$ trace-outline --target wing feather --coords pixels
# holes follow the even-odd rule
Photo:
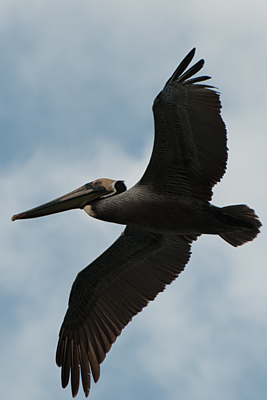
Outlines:
[[[192,196],[205,201],[210,201],[212,194],[212,187],[221,179],[225,172],[227,159],[226,134],[226,129],[220,114],[221,106],[218,92],[211,86],[199,83],[210,78],[207,76],[190,78],[204,66],[204,59],[200,61],[184,72],[194,55],[194,48],[182,62],[156,98],[153,107],[155,130],[154,146],[149,164],[139,183],[148,185],[159,193],[164,192],[180,195]]]
[[[62,386],[67,387],[70,374],[73,397],[77,394],[79,386],[79,375],[81,374],[83,389],[88,397],[90,386],[90,369],[95,383],[99,378],[100,366],[111,346],[124,328],[136,314],[140,312],[158,293],[164,290],[165,286],[173,281],[184,268],[190,257],[190,245],[186,239],[180,236],[167,236],[148,232],[128,226],[119,239],[97,259],[82,271],[78,275],[72,287],[68,309],[60,331],[56,359],[57,365],[62,367]]]
[[[87,398],[90,388],[90,369],[88,361],[87,354],[83,346],[83,342],[81,342],[81,344],[77,346],[78,348],[80,359],[81,376],[82,380],[82,384],[84,392]],[[79,377],[77,379],[79,382]]]
[[[71,344],[71,380],[72,394],[74,398],[77,395],[79,387],[79,367],[80,361],[78,353],[78,346],[76,346],[72,339]]]

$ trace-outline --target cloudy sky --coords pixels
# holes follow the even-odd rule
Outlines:
[[[264,224],[267,217],[266,205],[267,139],[266,132],[267,6],[264,0],[183,1],[171,0],[74,0],[24,0],[2,0],[0,7],[0,97],[1,151],[0,164],[1,209],[1,274],[0,375],[1,393],[4,399],[37,400],[71,399],[70,389],[61,389],[60,372],[54,361],[58,333],[66,308],[70,288],[76,274],[114,241],[123,228],[91,219],[79,210],[34,220],[9,222],[12,215],[55,198],[97,178],[124,179],[129,188],[139,179],[149,159],[153,138],[152,102],[177,65],[192,47],[197,47],[196,61],[201,58],[207,60],[203,72],[213,77],[212,84],[222,92],[223,117],[227,125],[230,151],[227,174],[215,190],[213,203],[220,206],[245,202],[254,208]],[[162,400],[234,400],[267,399],[267,295],[266,232],[263,226],[261,235],[255,241],[237,249],[233,248],[217,237],[201,237],[193,246],[193,254],[185,271],[174,283],[126,327],[102,365],[100,381],[91,388],[90,398],[96,400]],[[84,394],[80,391],[77,398],[82,399]]]

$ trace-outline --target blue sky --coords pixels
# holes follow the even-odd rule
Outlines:
[[[54,361],[58,332],[66,310],[69,291],[76,274],[115,240],[123,228],[92,219],[82,212],[77,210],[35,220],[10,222],[12,215],[55,198],[97,178],[124,179],[129,188],[139,179],[149,159],[153,138],[152,102],[180,61],[192,47],[197,47],[196,61],[201,58],[207,60],[203,72],[213,77],[212,84],[222,92],[223,115],[228,131],[229,162],[226,176],[215,189],[213,203],[220,206],[245,202],[254,208],[264,224],[266,216],[266,111],[267,107],[266,84],[267,50],[266,2],[237,0],[212,1],[136,0],[69,1],[3,0],[0,7],[1,88],[0,93],[1,155],[0,159],[1,211],[1,274],[0,381],[2,397],[22,400],[71,399],[70,390],[60,387],[60,371]],[[266,399],[267,385],[267,297],[266,234],[263,226],[261,235],[255,241],[235,250],[217,237],[201,237],[193,246],[193,254],[185,271],[174,283],[127,326],[102,364],[100,381],[92,387],[89,398],[97,400],[191,399],[206,400]],[[82,399],[84,394],[80,391],[77,398]]]

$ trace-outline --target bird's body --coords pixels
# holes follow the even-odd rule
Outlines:
[[[201,211],[203,208],[201,201],[191,198],[175,196],[170,195],[166,202],[166,196],[155,193],[137,185],[127,191],[116,196],[108,197],[100,201],[96,201],[83,209],[90,215],[95,218],[110,222],[126,225],[133,225],[145,229],[162,232],[174,232],[180,234],[184,234],[189,231],[192,231],[192,227],[196,218],[201,218]]]
[[[91,372],[95,381],[99,380],[100,366],[107,353],[121,331],[142,308],[178,276],[189,260],[191,243],[202,234],[216,234],[232,245],[238,246],[252,240],[258,235],[261,224],[253,210],[245,205],[236,205],[219,208],[210,204],[212,188],[224,175],[227,161],[226,130],[220,114],[221,107],[218,93],[210,86],[198,83],[210,78],[206,76],[191,78],[203,67],[204,61],[200,61],[184,73],[195,52],[194,48],[180,64],[154,102],[153,109],[155,125],[155,137],[152,155],[148,166],[143,176],[135,186],[128,190],[122,181],[99,179],[89,183],[68,194],[34,209],[12,216],[13,220],[43,216],[75,208],[81,208],[92,217],[105,221],[126,225],[126,229],[113,245],[77,275],[70,294],[69,306],[60,331],[56,359],[58,366],[62,367],[62,386],[66,388],[70,376],[73,396],[78,392],[80,374],[85,395],[89,394]]]
[[[105,221],[125,225],[129,225],[148,230],[152,232],[176,234],[181,235],[217,234],[229,229],[229,226],[225,224],[216,217],[215,209],[220,210],[216,207],[212,206],[208,203],[192,197],[169,195],[166,200],[166,196],[158,194],[141,187],[137,184],[136,186],[116,196],[111,196],[99,201],[96,200],[89,205],[85,206],[84,209],[90,216]]]

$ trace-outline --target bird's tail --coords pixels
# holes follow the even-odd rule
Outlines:
[[[262,225],[254,211],[246,205],[233,205],[220,208],[220,216],[217,214],[217,218],[226,223],[233,226],[231,231],[220,234],[220,237],[226,241],[233,246],[239,246],[249,241],[251,241],[257,236],[260,231],[259,229]]]

